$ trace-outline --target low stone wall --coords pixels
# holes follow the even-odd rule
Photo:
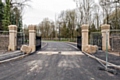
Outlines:
[[[0,51],[7,50],[8,49],[9,41],[9,35],[0,35]]]

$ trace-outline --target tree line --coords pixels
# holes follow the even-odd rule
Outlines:
[[[70,10],[61,11],[61,13],[57,15],[56,20],[57,21],[53,21],[48,18],[44,18],[37,26],[37,33],[43,37],[46,38],[56,38],[60,37],[67,38],[73,38],[81,35],[81,28],[82,24],[89,24],[90,32],[100,31],[100,28],[101,24],[109,24],[111,25],[111,29],[120,29],[120,0],[98,0],[98,3],[95,2],[95,0],[72,0],[74,1],[76,5],[76,9]],[[18,31],[22,30],[22,13],[24,8],[27,4],[28,1],[31,1],[29,0],[0,0],[0,30],[8,30],[8,25],[13,24],[18,26]],[[25,31],[27,31],[28,30],[26,28]],[[25,32],[27,33],[29,32]]]
[[[45,38],[54,38],[58,37],[67,38],[73,38],[81,35],[81,28],[82,24],[89,24],[90,32],[93,32],[100,31],[100,28],[101,24],[108,24],[112,25],[109,27],[112,29],[120,29],[120,0],[97,0],[100,2],[96,3],[95,0],[74,0],[75,4],[76,2],[76,6],[77,8],[76,9],[63,11],[58,15],[56,20],[54,23],[53,21],[48,19],[49,18],[45,18],[37,27],[40,32],[41,36]]]
[[[18,31],[22,30],[22,24],[23,26],[22,21],[22,13],[23,9],[27,4],[28,1],[31,1],[29,0],[0,0],[0,30],[3,30],[7,31],[8,29],[8,25],[12,24],[13,25],[17,25],[18,27]]]

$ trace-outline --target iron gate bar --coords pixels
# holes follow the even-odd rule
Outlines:
[[[36,36],[36,50],[37,50],[41,49],[41,36]]]
[[[82,37],[81,36],[77,36],[77,48],[80,50],[82,50],[82,38],[81,40]]]
[[[24,35],[23,34],[25,33],[21,32],[17,32],[17,49],[19,50],[24,43]]]

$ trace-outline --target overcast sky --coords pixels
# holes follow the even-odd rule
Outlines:
[[[55,19],[55,14],[58,15],[61,11],[69,9],[73,9],[76,8],[75,2],[72,1],[74,0],[31,0],[31,2],[29,2],[29,5],[32,7],[26,8],[25,8],[24,12],[23,16],[24,14],[23,19],[23,24],[28,24],[26,25],[33,24],[39,24],[43,19],[47,17],[52,20],[54,21]]]
[[[28,24],[26,25],[33,24],[39,24],[43,19],[48,17],[49,19],[55,21],[55,14],[57,17],[58,13],[59,15],[61,11],[71,9],[75,9],[76,7],[76,5],[74,1],[72,0],[31,0],[31,2],[27,3],[32,7],[29,7],[25,8],[23,16],[23,24]]]

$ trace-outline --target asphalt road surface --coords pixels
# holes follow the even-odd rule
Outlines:
[[[60,53],[56,52],[53,54],[49,54],[49,51],[44,52],[38,52],[32,55],[26,57],[22,59],[20,59],[13,61],[5,63],[0,64],[0,80],[120,80],[120,74],[116,75],[111,74],[107,72],[98,70],[98,68],[100,65],[99,63],[92,59],[86,56],[82,53],[80,51],[72,52],[71,51],[67,52],[62,52]],[[56,43],[56,45],[58,46],[60,45]],[[54,46],[53,44],[52,46]]]
[[[68,44],[67,42],[55,42],[49,41],[51,42],[47,42],[47,46],[46,46],[42,49],[40,50],[43,51],[80,51],[78,49],[74,48],[72,44]],[[74,46],[76,47],[75,44]]]

